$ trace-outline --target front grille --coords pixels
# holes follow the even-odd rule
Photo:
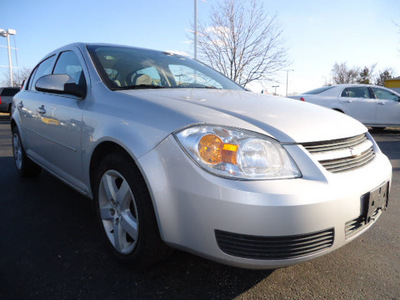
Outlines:
[[[350,237],[362,229],[362,228],[365,224],[365,217],[361,216],[357,218],[346,223],[345,226],[345,234],[346,238]]]
[[[290,236],[270,237],[247,235],[227,232],[219,230],[215,230],[216,239],[219,247],[223,252],[233,256],[252,259],[273,260],[279,260],[297,258],[321,252],[332,246],[334,241],[334,228],[318,232],[301,235]]]
[[[349,238],[363,229],[367,224],[365,215],[362,215],[350,221],[346,222],[345,227],[345,235],[346,239]],[[378,217],[379,209],[375,210],[372,216],[373,220]]]
[[[302,144],[306,150],[308,150],[321,164],[327,171],[334,173],[342,172],[352,170],[364,166],[373,160],[375,156],[372,142],[368,140],[366,134],[362,134],[354,137],[329,141],[308,143]]]

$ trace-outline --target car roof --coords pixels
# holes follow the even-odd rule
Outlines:
[[[91,43],[77,42],[75,43],[71,43],[58,48],[54,50],[45,56],[45,58],[49,57],[49,56],[59,52],[64,51],[67,49],[70,49],[74,47],[78,48],[84,51],[86,51],[87,46],[105,46],[118,47],[122,47],[134,49],[138,49],[156,52],[167,52],[169,51],[165,51],[152,49],[137,47],[132,46],[128,45],[115,44],[107,43]]]
[[[396,92],[396,91],[383,86],[381,86],[370,84],[353,83],[349,83],[347,84],[341,84],[326,86],[324,87],[331,88],[329,89],[328,89],[319,93],[319,94],[323,94],[327,95],[332,94],[332,95],[346,88],[351,87],[364,87],[379,88],[387,90],[396,94],[400,96],[400,93]],[[302,95],[310,95],[306,93],[310,91],[308,91],[301,94]],[[323,88],[324,86],[323,87],[320,88]]]
[[[165,51],[152,49],[137,47],[126,45],[117,44],[105,43],[91,43],[77,42],[75,43],[71,43],[58,48],[45,55],[39,62],[39,63],[43,61],[51,56],[61,52],[64,51],[69,50],[75,47],[75,48],[79,48],[82,52],[86,52],[87,50],[87,46],[104,46],[123,47],[133,49],[143,50],[162,53],[168,53],[168,51]],[[183,55],[181,55],[173,53],[174,55],[181,56]]]

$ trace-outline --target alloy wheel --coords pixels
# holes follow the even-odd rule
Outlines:
[[[22,151],[22,147],[19,136],[17,133],[14,133],[13,136],[13,151],[15,163],[18,170],[21,170],[22,166],[22,155],[23,155]]]
[[[101,218],[106,235],[116,251],[122,254],[128,254],[133,251],[137,243],[139,235],[139,222],[137,208],[134,196],[128,182],[118,171],[112,170],[108,170],[102,176],[99,187],[99,196],[98,198]]]

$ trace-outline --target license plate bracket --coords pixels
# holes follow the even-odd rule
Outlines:
[[[377,188],[368,193],[362,197],[364,200],[364,211],[365,223],[367,224],[372,221],[375,220],[375,216],[378,210],[386,210],[388,205],[389,197],[389,182],[386,182]]]

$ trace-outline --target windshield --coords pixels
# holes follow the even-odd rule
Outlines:
[[[243,90],[243,88],[224,76],[212,69],[198,62],[183,56],[169,53],[150,50],[118,46],[111,46],[89,45],[88,50],[103,81],[109,88],[113,90],[157,88],[197,88]]]

